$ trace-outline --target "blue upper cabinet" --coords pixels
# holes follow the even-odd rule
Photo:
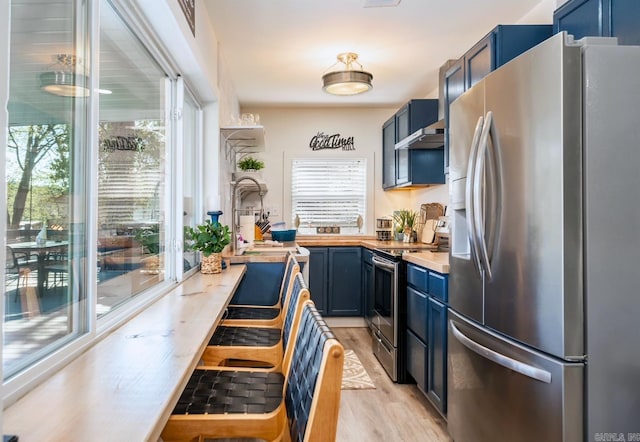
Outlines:
[[[445,142],[445,168],[448,169],[449,125],[449,105],[465,91],[494,70],[551,36],[553,29],[552,25],[499,25],[490,32],[473,46],[449,68],[445,75],[444,95],[445,125],[446,129]]]
[[[437,121],[438,117],[438,99],[414,99],[405,104],[382,127],[383,148],[382,157],[383,186],[385,190],[399,187],[434,184],[441,184],[445,183],[444,170],[444,149],[422,149],[418,150],[404,149],[395,150],[395,144],[417,131]]]
[[[472,86],[492,71],[498,68],[527,50],[550,37],[552,33],[552,25],[499,25],[490,32],[468,51],[464,54],[465,78],[465,90]]]
[[[383,124],[382,131],[383,146],[382,159],[383,170],[382,171],[382,184],[384,189],[393,188],[396,184],[396,153],[395,149],[396,137],[396,123],[395,116],[393,116]]]
[[[636,0],[569,0],[554,12],[553,20],[554,32],[566,31],[577,39],[587,36],[594,36],[617,37],[620,44],[629,45],[640,45],[640,1]]]

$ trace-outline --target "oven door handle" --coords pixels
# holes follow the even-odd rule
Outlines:
[[[393,350],[390,348],[388,346],[381,337],[380,334],[381,332],[378,330],[377,329],[374,333],[374,335],[379,344],[383,346],[385,350],[389,353],[392,353]]]
[[[375,256],[374,255],[372,259],[374,266],[391,271],[395,271],[396,269],[396,265],[386,260],[382,260]]]

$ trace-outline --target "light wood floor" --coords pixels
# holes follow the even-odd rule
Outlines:
[[[382,441],[387,442],[422,442],[451,441],[447,431],[447,424],[417,387],[413,384],[397,384],[392,382],[371,351],[371,338],[366,328],[331,328],[346,349],[353,349],[356,353],[376,386],[375,390],[342,390],[337,437],[338,442]]]

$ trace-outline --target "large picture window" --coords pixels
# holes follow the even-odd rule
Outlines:
[[[102,316],[137,294],[165,279],[166,193],[165,172],[167,153],[166,121],[167,95],[167,76],[144,47],[107,2],[103,2],[100,17],[100,89],[109,93],[101,94],[99,102],[98,181],[98,288],[97,313]]]
[[[86,62],[89,58],[88,49],[77,36],[88,23],[88,12],[79,2],[68,0],[36,4],[25,0],[11,1],[10,74],[8,111],[9,121],[5,171],[7,197],[6,204],[5,314],[4,319],[3,366],[5,378],[11,376],[88,331],[86,291],[82,285],[86,261],[86,198],[88,153],[87,98],[89,90]],[[45,16],[51,20],[37,20]],[[62,81],[62,71],[67,81]]]
[[[91,345],[96,339],[165,293],[184,271],[197,268],[195,256],[180,249],[183,223],[193,224],[197,216],[201,174],[192,173],[202,155],[200,109],[193,95],[182,104],[182,83],[173,73],[165,53],[149,35],[136,10],[125,10],[127,2],[64,0],[45,2],[11,0],[8,123],[4,166],[6,198],[2,203],[6,213],[5,303],[3,353],[4,397],[14,399],[52,370]],[[184,119],[175,117],[184,106]],[[89,48],[99,48],[99,54],[91,54]],[[179,157],[180,169],[174,167]]]

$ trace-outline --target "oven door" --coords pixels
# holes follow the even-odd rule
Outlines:
[[[396,301],[398,282],[398,264],[378,256],[374,255],[372,260],[374,273],[374,309],[379,330],[381,334],[393,347],[397,347],[397,338],[395,328]]]

